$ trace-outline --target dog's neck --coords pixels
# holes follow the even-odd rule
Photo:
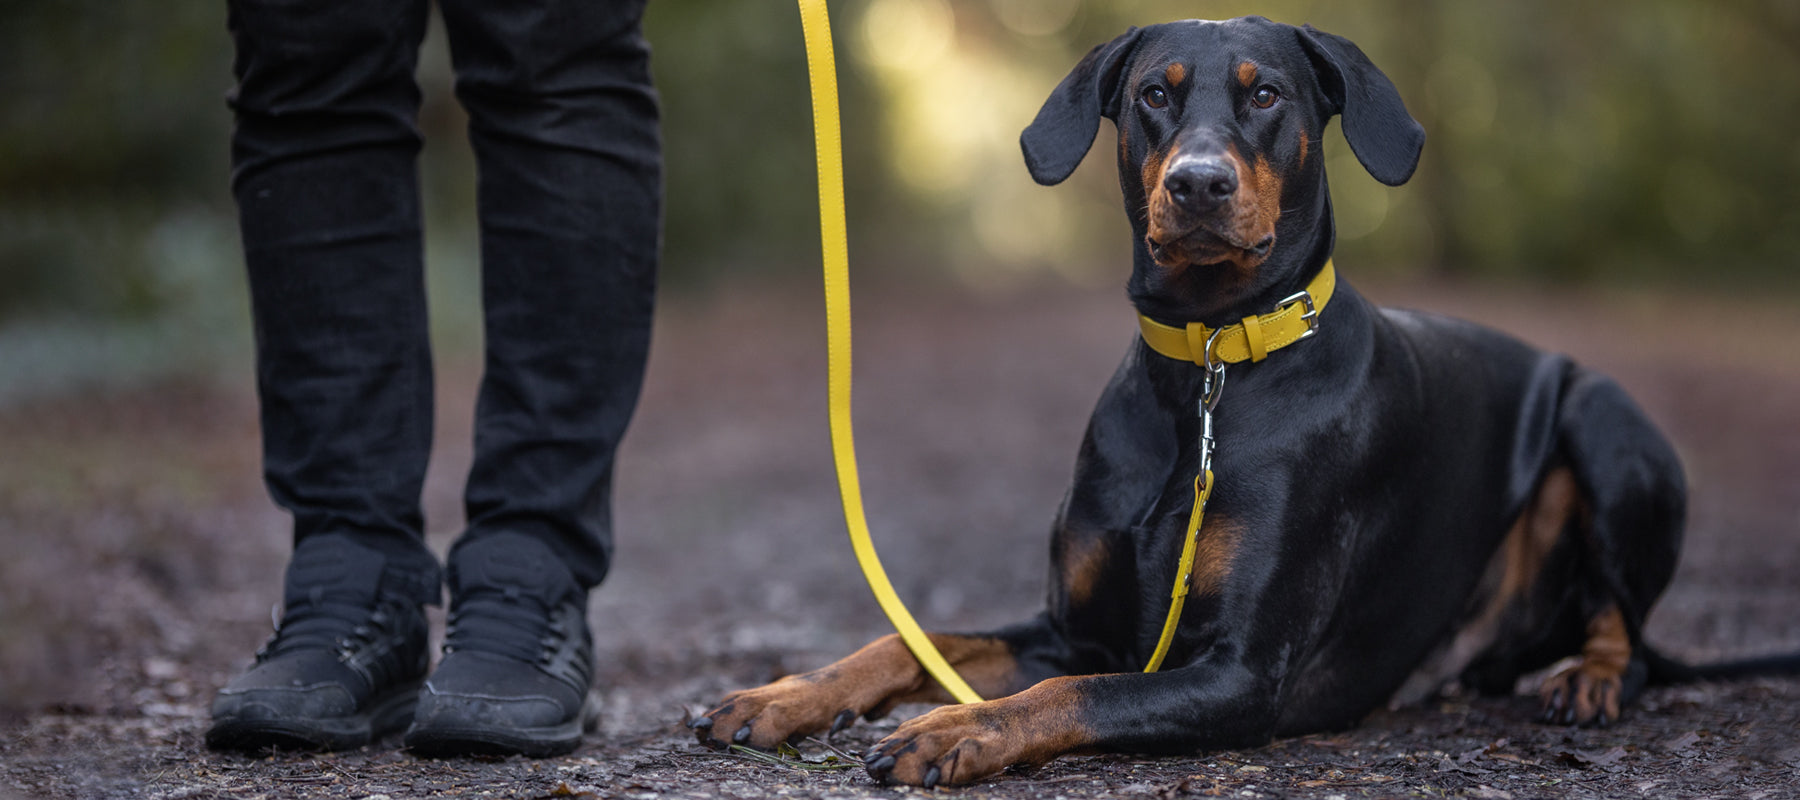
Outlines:
[[[1178,325],[1196,321],[1215,327],[1237,321],[1242,317],[1269,312],[1283,299],[1303,289],[1331,257],[1336,239],[1328,191],[1321,173],[1314,201],[1305,206],[1284,212],[1277,226],[1277,242],[1266,260],[1246,273],[1228,264],[1193,265],[1172,269],[1158,265],[1149,252],[1142,224],[1134,224],[1133,271],[1127,287],[1130,300],[1139,313],[1161,322]]]

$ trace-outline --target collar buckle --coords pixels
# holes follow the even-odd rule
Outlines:
[[[1304,289],[1283,299],[1277,306],[1285,308],[1296,302],[1302,304],[1305,310],[1299,317],[1307,324],[1307,330],[1294,340],[1296,341],[1312,337],[1317,333],[1319,326],[1318,316],[1319,312],[1311,292]]]

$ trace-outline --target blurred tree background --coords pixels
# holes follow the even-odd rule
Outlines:
[[[1256,13],[1349,36],[1391,75],[1430,137],[1414,182],[1391,190],[1364,175],[1333,130],[1327,149],[1340,225],[1340,261],[1359,274],[1442,274],[1543,282],[1613,280],[1792,292],[1800,264],[1800,153],[1791,143],[1800,113],[1800,5],[1789,0],[1537,0],[1476,4],[1421,0],[1210,2],[1163,0],[850,0],[832,5],[844,95],[853,255],[858,268],[957,280],[980,288],[1052,277],[1085,283],[1122,280],[1127,247],[1112,168],[1110,126],[1070,185],[1049,190],[1030,183],[1017,153],[1017,133],[1079,54],[1136,23]],[[221,3],[118,3],[99,0],[7,0],[0,20],[0,401],[83,384],[102,374],[115,381],[201,364],[248,362],[248,315],[228,182],[230,51]],[[668,179],[665,281],[675,292],[736,274],[802,281],[817,265],[810,118],[797,13],[787,0],[653,0],[648,25],[664,107]],[[477,342],[473,159],[466,148],[441,29],[431,31],[421,63],[430,281],[440,348]]]

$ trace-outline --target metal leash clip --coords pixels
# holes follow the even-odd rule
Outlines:
[[[1225,370],[1229,363],[1215,357],[1215,345],[1223,329],[1216,329],[1207,339],[1203,356],[1203,390],[1198,405],[1198,412],[1202,425],[1200,441],[1200,474],[1204,476],[1211,468],[1211,461],[1215,446],[1213,426],[1213,411],[1221,398],[1225,379]]]

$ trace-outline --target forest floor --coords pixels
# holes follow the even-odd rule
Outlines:
[[[825,431],[823,322],[816,288],[742,285],[665,299],[645,395],[618,464],[616,571],[591,599],[606,703],[601,729],[567,758],[418,760],[392,741],[345,753],[214,754],[200,746],[212,693],[241,668],[266,634],[287,544],[286,521],[260,487],[255,402],[248,377],[200,378],[41,400],[0,411],[0,798],[415,798],[901,797],[922,791],[875,785],[861,770],[773,763],[700,749],[680,724],[728,691],[827,663],[886,630],[845,543]],[[886,285],[858,286],[857,416],[864,484],[878,544],[899,591],[931,627],[978,630],[1026,617],[1042,603],[1048,532],[1090,407],[1134,331],[1130,312],[1117,289],[1039,288],[992,294]],[[1515,288],[1381,285],[1366,292],[1381,302],[1446,311],[1499,326],[1615,375],[1677,443],[1691,479],[1690,527],[1683,562],[1646,632],[1666,653],[1692,661],[1800,650],[1800,346],[1792,299],[1734,301],[1661,292],[1544,294]],[[973,798],[1189,797],[1770,798],[1800,795],[1800,679],[1764,679],[1652,689],[1619,725],[1597,731],[1536,724],[1532,697],[1453,698],[1375,715],[1350,732],[1281,740],[1262,748],[1165,758],[1113,755],[1069,757],[950,792]],[[438,444],[424,499],[433,547],[441,554],[459,526],[477,364],[450,356],[439,367]],[[850,728],[832,744],[851,755],[918,708]],[[824,763],[833,751],[808,743],[802,756]]]

